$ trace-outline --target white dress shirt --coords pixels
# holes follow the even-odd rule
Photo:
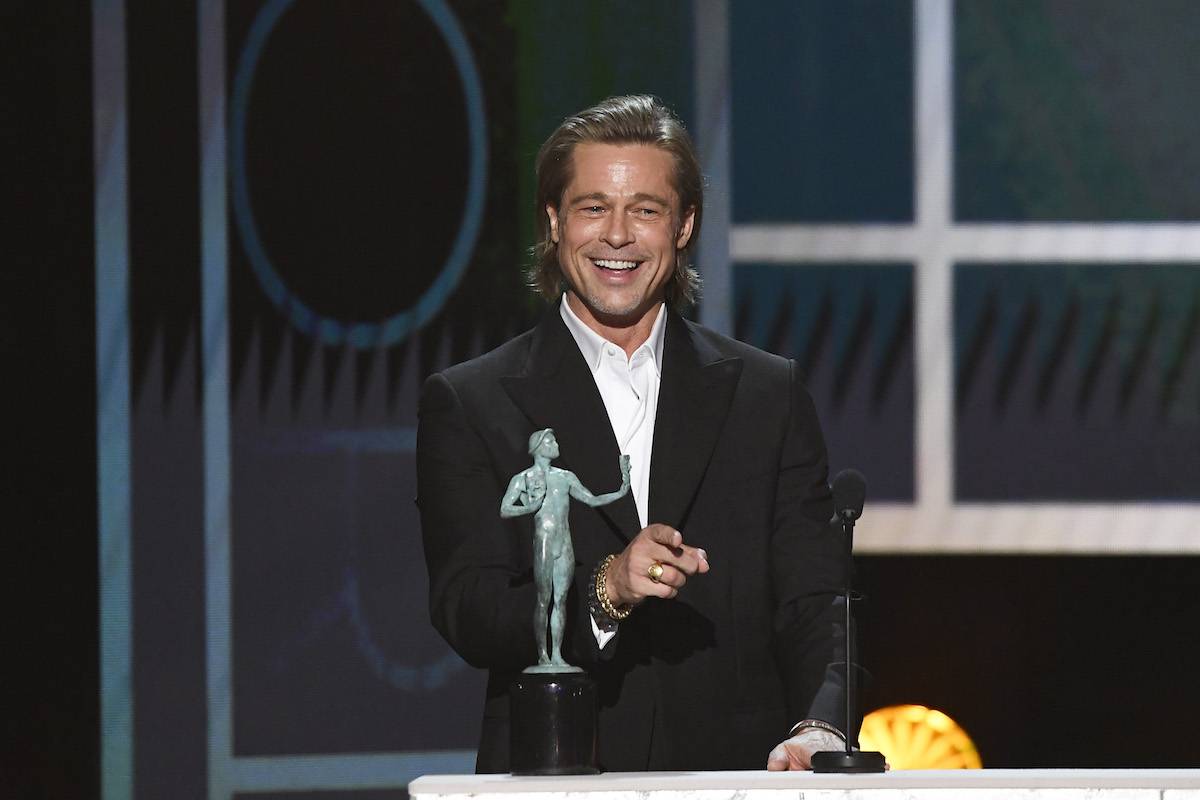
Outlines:
[[[628,357],[620,346],[606,340],[586,325],[571,309],[564,296],[560,306],[561,316],[587,363],[605,406],[620,453],[630,455],[631,488],[642,528],[648,525],[648,500],[650,465],[660,380],[665,318],[664,307],[660,304],[659,311],[647,340]]]
[[[666,312],[662,303],[646,341],[627,357],[622,347],[608,341],[586,325],[571,309],[564,295],[560,304],[560,314],[589,367],[606,409],[619,451],[630,456],[630,483],[641,526],[648,526],[648,501],[650,466],[660,380]],[[598,643],[602,649],[616,632],[602,632],[593,619],[593,629]]]

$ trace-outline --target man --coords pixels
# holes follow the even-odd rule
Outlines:
[[[434,625],[466,661],[489,671],[477,771],[508,771],[508,683],[537,658],[530,621],[536,602],[529,526],[500,520],[495,509],[508,477],[521,469],[530,432],[553,427],[566,464],[586,486],[613,485],[618,454],[631,455],[631,494],[603,508],[570,510],[577,569],[567,608],[566,659],[590,672],[599,686],[599,762],[604,770],[806,769],[813,751],[844,747],[837,723],[844,699],[840,670],[843,609],[836,594],[846,581],[839,543],[827,528],[831,512],[825,451],[814,409],[791,363],[687,322],[676,311],[693,299],[698,283],[688,257],[702,220],[702,178],[690,140],[679,122],[653,97],[615,97],[564,121],[538,152],[535,285],[557,304],[537,327],[492,352],[428,378],[421,401],[418,440],[418,491]]]

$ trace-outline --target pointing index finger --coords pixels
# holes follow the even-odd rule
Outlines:
[[[683,538],[681,533],[674,529],[664,525],[651,527],[649,530],[650,537],[656,542],[672,549],[677,549],[683,544]]]

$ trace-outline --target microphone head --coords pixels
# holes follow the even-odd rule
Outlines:
[[[865,501],[866,489],[866,481],[862,473],[854,469],[845,469],[838,473],[834,479],[831,487],[832,491],[835,515],[838,518],[854,520],[861,515]]]

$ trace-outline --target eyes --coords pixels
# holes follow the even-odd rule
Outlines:
[[[662,210],[652,206],[637,206],[627,210],[629,214],[638,219],[650,220],[664,216]],[[584,215],[590,217],[600,217],[605,215],[609,211],[608,207],[600,205],[590,205],[578,208],[577,210]]]

